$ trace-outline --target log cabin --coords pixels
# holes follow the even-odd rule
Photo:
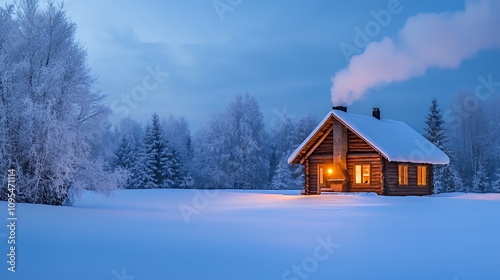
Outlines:
[[[409,195],[428,195],[433,193],[433,164],[449,164],[449,157],[441,150],[416,131],[403,122],[385,119],[380,119],[380,108],[373,108],[372,116],[367,116],[348,113],[345,106],[335,106],[320,123],[293,153],[288,160],[289,164],[304,164],[305,184],[302,194],[311,195],[320,194],[324,192],[372,192],[382,195],[404,196]]]

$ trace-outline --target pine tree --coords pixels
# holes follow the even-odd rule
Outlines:
[[[176,149],[170,148],[171,151],[169,155],[169,160],[171,175],[171,186],[177,188],[191,188],[194,182],[192,178],[189,174],[187,169],[181,164],[180,156]]]
[[[135,143],[132,142],[130,137],[125,135],[121,137],[121,138],[119,147],[115,154],[116,158],[115,167],[120,167],[130,172],[125,185],[129,185],[131,177],[130,171],[133,167],[135,163],[135,156],[136,158],[135,149]]]
[[[269,149],[270,174],[271,184],[273,183],[273,178],[276,174],[277,169],[283,157],[287,155],[289,151],[294,145],[293,140],[293,135],[296,128],[295,124],[289,116],[285,113],[282,117],[280,121],[275,124],[271,131]]]
[[[153,180],[150,173],[146,172],[145,168],[146,162],[146,156],[144,144],[143,140],[142,143],[137,148],[135,160],[135,164],[130,171],[131,175],[129,186],[128,184],[127,188],[142,189],[146,188],[146,183]],[[149,123],[145,129],[145,136],[149,131]]]
[[[179,153],[170,144],[166,139],[157,114],[154,114],[150,123],[146,126],[145,133],[141,150],[138,154],[137,167],[134,171],[135,175],[132,176],[139,178],[132,185],[141,188],[188,188],[193,185],[193,181],[186,168],[181,163]]]
[[[495,175],[496,179],[492,182],[492,191],[495,192],[499,193],[500,191],[500,167],[496,169]]]
[[[432,143],[437,146],[440,150],[446,151],[446,144],[448,140],[446,136],[445,131],[443,126],[444,122],[440,109],[438,108],[437,99],[433,98],[425,123],[428,126],[424,128],[425,132],[426,132],[424,136]]]
[[[437,99],[434,98],[429,109],[425,122],[427,126],[423,129],[427,132],[423,135],[432,143],[441,150],[446,151],[446,147],[447,139],[444,128],[444,122],[441,111],[438,107]],[[451,192],[456,191],[459,186],[455,186],[456,179],[455,176],[457,176],[456,171],[452,166],[448,165],[442,166],[436,164],[433,168],[433,177],[434,193]]]
[[[276,167],[273,178],[272,179],[271,185],[272,189],[278,190],[285,189],[289,189],[294,188],[295,184],[294,178],[292,176],[292,171],[289,164],[286,161],[286,159],[282,158],[281,159]]]
[[[434,193],[458,192],[462,192],[465,191],[464,188],[463,180],[455,168],[453,164],[449,164],[444,166],[438,166],[434,168],[434,178],[439,178],[439,180],[434,180]]]
[[[123,135],[121,138],[119,147],[116,153],[116,161],[115,166],[120,167],[128,171],[128,175],[126,183],[126,187],[128,188],[131,186],[131,182],[133,174],[132,171],[136,164],[137,153],[136,144],[134,138],[129,135]]]
[[[151,123],[146,129],[146,133],[144,137],[144,178],[143,183],[145,188],[168,188],[172,186],[172,172],[170,164],[171,152],[168,148],[164,138],[158,115],[155,113],[152,117]]]
[[[485,193],[490,191],[490,184],[484,165],[480,162],[479,167],[474,176],[472,182],[472,191],[478,193]]]

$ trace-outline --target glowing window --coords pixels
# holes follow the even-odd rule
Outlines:
[[[323,167],[319,167],[319,184],[322,185],[324,184],[324,169]]]
[[[417,169],[417,185],[422,186],[426,186],[427,184],[427,171],[426,166],[422,165],[419,165]]]
[[[364,165],[355,165],[354,171],[355,183],[356,184],[370,184],[370,165],[368,164]]]
[[[400,164],[398,167],[398,173],[399,181],[399,185],[408,185],[408,165],[406,165]]]

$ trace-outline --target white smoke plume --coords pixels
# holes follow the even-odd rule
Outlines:
[[[481,50],[500,48],[500,0],[471,0],[466,2],[465,11],[421,14],[410,17],[395,38],[384,37],[381,42],[373,42],[368,45],[363,53],[352,57],[347,67],[337,72],[332,79],[331,97],[334,104],[349,105],[362,98],[368,90],[377,87],[407,80],[413,77],[424,75],[428,68],[457,68],[463,60],[472,57]]]

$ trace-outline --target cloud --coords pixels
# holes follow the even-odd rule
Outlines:
[[[472,0],[467,2],[464,11],[452,12],[418,14],[407,19],[405,25],[394,39],[385,36],[380,42],[373,42],[368,45],[363,53],[352,57],[347,67],[337,72],[332,79],[331,97],[334,104],[350,105],[355,101],[363,98],[366,93],[370,89],[424,75],[428,68],[444,68],[453,69],[459,67],[462,61],[472,57],[481,50],[500,48],[500,34],[498,30],[500,23],[500,1],[494,0],[484,0],[478,1]]]

